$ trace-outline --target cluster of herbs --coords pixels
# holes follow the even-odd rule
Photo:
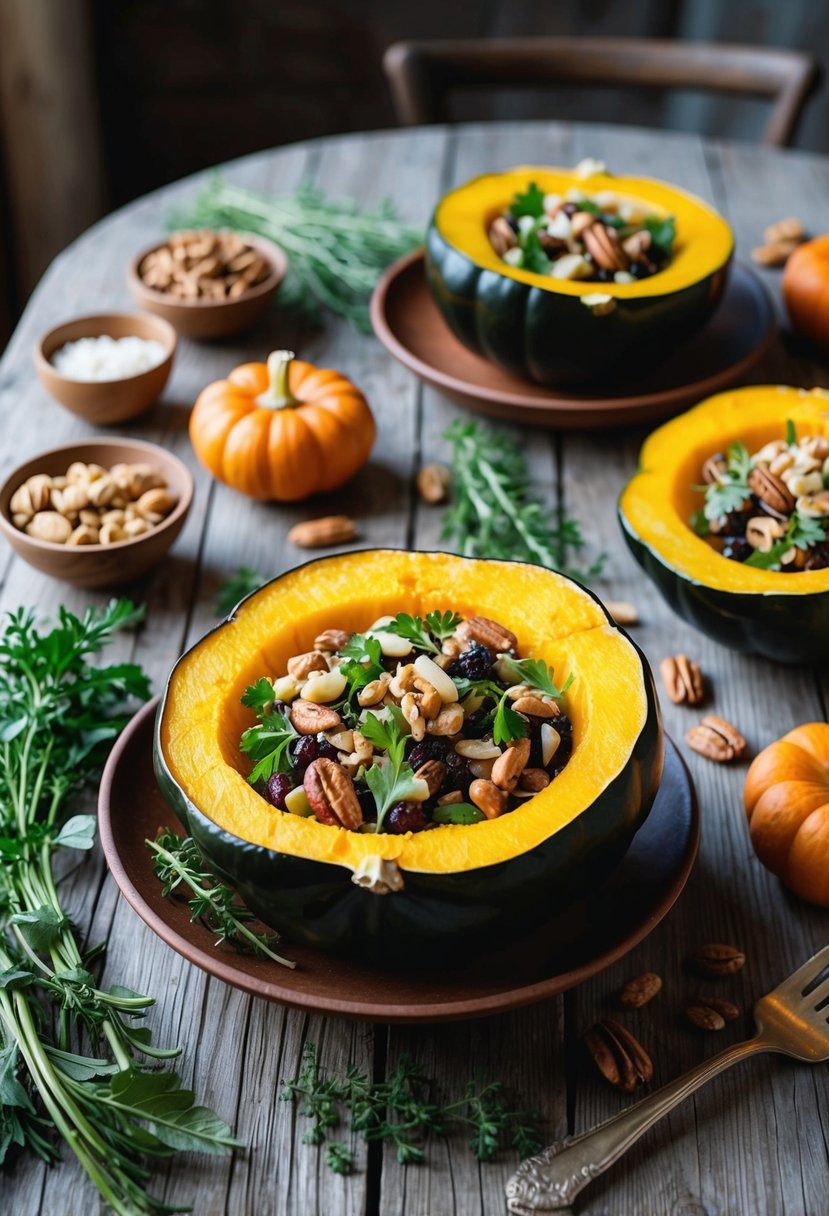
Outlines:
[[[203,1106],[163,1062],[181,1051],[153,1046],[149,1029],[138,1024],[154,1000],[115,983],[103,987],[96,975],[104,947],[83,950],[59,894],[59,858],[65,849],[90,850],[96,824],[92,814],[70,814],[75,795],[99,774],[107,750],[127,721],[129,702],[148,698],[149,686],[143,671],[132,662],[101,666],[91,662],[119,629],[134,626],[141,614],[128,601],[113,601],[105,609],[78,617],[61,608],[55,627],[41,632],[32,611],[20,610],[10,615],[0,637],[0,1163],[13,1148],[29,1149],[49,1164],[59,1158],[62,1137],[113,1212],[157,1214],[171,1210],[147,1191],[149,1160],[170,1158],[179,1150],[229,1151],[237,1144],[224,1123]]]
[[[551,263],[560,252],[568,252],[568,246],[545,247],[541,238],[547,229],[550,218],[545,209],[545,194],[536,182],[531,182],[526,191],[516,193],[507,213],[521,256],[520,267],[532,272],[547,275],[550,271]],[[676,236],[675,217],[651,215],[636,223],[629,222],[620,216],[604,209],[595,201],[585,197],[564,204],[565,213],[570,216],[582,211],[593,215],[598,222],[615,231],[621,242],[639,231],[646,231],[650,237],[647,265],[633,262],[630,269],[633,274],[645,277],[661,269],[671,257]],[[598,281],[613,280],[613,273],[597,267],[590,279]]]
[[[552,511],[532,495],[530,475],[525,456],[518,443],[508,434],[478,423],[456,420],[444,435],[450,444],[453,476],[453,500],[445,512],[441,537],[463,556],[523,561],[561,572],[586,583],[597,578],[603,569],[605,557],[602,553],[586,566],[577,564],[587,547],[578,521],[566,515],[562,507]]]
[[[311,182],[302,182],[293,195],[273,197],[258,194],[214,176],[190,203],[178,209],[170,218],[170,228],[226,228],[260,235],[277,243],[289,257],[289,272],[279,292],[279,305],[318,321],[324,308],[349,320],[360,332],[371,333],[368,302],[379,275],[391,262],[423,242],[422,231],[401,223],[390,200],[384,199],[373,209],[360,210],[356,203],[347,199],[333,200]]]
[[[386,673],[397,660],[384,659],[379,639],[370,633],[354,634],[338,654],[342,661],[338,668],[347,682],[342,696],[330,705],[348,729],[357,729],[375,748],[374,761],[353,774],[365,817],[375,832],[417,830],[433,825],[480,823],[485,817],[480,808],[465,800],[473,777],[467,761],[454,751],[447,738],[427,736],[420,744],[414,741],[400,707],[393,703],[374,710],[360,709],[359,692]],[[467,715],[463,737],[490,738],[502,748],[530,734],[529,720],[511,707],[507,689],[523,683],[531,694],[561,699],[571,685],[572,673],[560,689],[556,684],[553,671],[543,660],[502,657],[497,680],[494,673],[495,655],[484,646],[474,645],[446,670],[457,686],[459,701],[474,697],[477,707]],[[241,734],[240,747],[253,763],[247,780],[283,811],[286,795],[302,781],[308,764],[318,758],[338,759],[338,751],[324,736],[301,736],[291,723],[289,705],[275,701],[274,686],[268,677],[261,677],[243,694],[242,703],[254,711],[259,721]],[[423,618],[400,612],[381,629],[406,639],[416,647],[407,661],[413,661],[417,654],[440,655],[442,643],[454,633],[463,618],[450,611],[434,611]],[[431,758],[444,761],[447,773],[441,788],[426,805],[414,798],[419,785],[414,770]],[[556,774],[567,761],[571,744],[569,719],[561,712],[555,725],[568,735],[556,762]],[[438,795],[457,789],[462,796],[460,801],[431,805]],[[270,784],[281,773],[286,779]]]
[[[751,549],[745,538],[746,524],[750,514],[765,507],[751,491],[748,483],[753,465],[750,453],[742,442],[736,441],[727,447],[723,466],[710,484],[693,486],[695,490],[705,494],[704,505],[691,514],[690,524],[695,533],[702,538],[723,537],[723,555],[741,561],[746,567],[768,570],[781,570],[784,557],[793,550],[808,551],[827,544],[827,528],[823,521],[794,509],[785,521],[785,532],[767,550]],[[796,431],[793,421],[786,422],[786,444],[792,450],[796,444]],[[824,487],[829,489],[829,480],[824,478]]]
[[[384,1081],[374,1081],[352,1064],[342,1077],[322,1074],[316,1045],[306,1041],[300,1075],[285,1083],[282,1098],[298,1104],[299,1114],[314,1121],[303,1142],[325,1148],[325,1162],[335,1173],[350,1174],[354,1167],[353,1151],[341,1141],[329,1139],[329,1133],[340,1125],[347,1114],[350,1131],[361,1136],[364,1141],[390,1143],[400,1164],[416,1164],[425,1160],[424,1142],[431,1136],[446,1137],[455,1129],[467,1130],[469,1147],[478,1161],[491,1162],[499,1151],[511,1147],[523,1158],[540,1151],[539,1128],[540,1117],[536,1111],[511,1108],[506,1101],[500,1081],[481,1085],[470,1079],[461,1098],[445,1103],[434,1100],[434,1084],[409,1057],[403,1057]]]

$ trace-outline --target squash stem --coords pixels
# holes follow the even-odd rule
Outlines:
[[[268,389],[257,397],[257,404],[262,407],[277,410],[294,407],[298,402],[296,397],[291,391],[289,385],[289,377],[290,367],[295,355],[294,351],[281,350],[272,352],[269,356],[267,362],[269,384]]]

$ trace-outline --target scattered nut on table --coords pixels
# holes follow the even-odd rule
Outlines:
[[[622,626],[632,626],[639,623],[639,614],[634,604],[626,601],[604,600],[604,606],[616,624]]]
[[[699,724],[686,731],[686,741],[689,747],[700,755],[719,763],[726,763],[743,757],[747,748],[747,741],[735,726],[717,715],[709,714],[704,717]]]
[[[115,464],[110,471],[97,465],[74,461],[63,475],[34,474],[16,488],[10,500],[9,507],[15,527],[33,538],[55,544],[76,546],[111,545],[136,538],[149,532],[169,515],[178,502],[177,496],[170,491],[162,475],[147,464]]]
[[[704,684],[701,669],[698,663],[683,654],[678,654],[664,658],[659,665],[659,671],[669,698],[676,704],[686,703],[690,705],[700,704],[704,697]]]

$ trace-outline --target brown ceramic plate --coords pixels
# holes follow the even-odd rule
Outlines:
[[[739,262],[733,265],[724,297],[711,321],[693,338],[645,377],[584,392],[556,390],[515,377],[467,349],[450,332],[431,296],[425,278],[423,250],[418,250],[392,264],[378,282],[370,305],[374,333],[391,354],[423,380],[470,409],[514,422],[567,429],[622,425],[665,417],[739,380],[759,360],[775,332],[773,308],[767,292],[757,275]]]
[[[690,775],[673,743],[667,740],[665,772],[654,807],[620,866],[591,900],[571,906],[541,941],[529,941],[500,955],[487,954],[463,970],[431,974],[376,969],[284,941],[279,950],[299,963],[295,970],[214,946],[210,930],[191,922],[185,901],[165,899],[153,873],[151,856],[144,842],[162,826],[181,827],[157,788],[152,765],[153,727],[156,701],[138,712],[113,749],[102,778],[99,797],[99,822],[103,847],[110,870],[127,902],[162,940],[201,969],[248,993],[309,1011],[384,1022],[438,1022],[488,1015],[537,1002],[569,989],[610,965],[640,942],[668,912],[687,882],[698,849],[699,823],[695,794]]]

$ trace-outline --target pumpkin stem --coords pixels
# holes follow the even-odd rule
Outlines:
[[[293,351],[281,350],[270,353],[267,362],[269,383],[266,391],[258,396],[257,404],[262,407],[276,410],[293,407],[298,403],[298,399],[291,391],[289,385],[289,373],[291,364],[296,355]]]

